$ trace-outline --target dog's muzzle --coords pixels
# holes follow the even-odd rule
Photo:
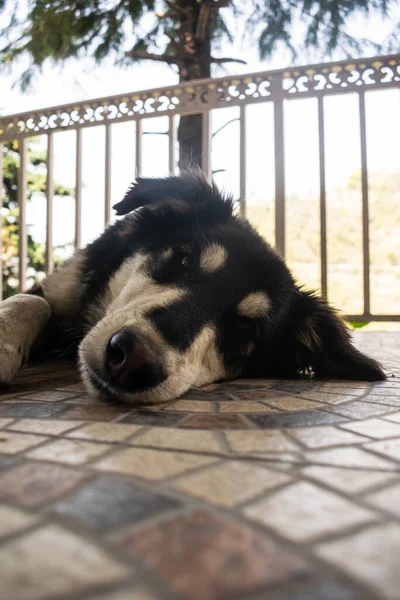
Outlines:
[[[103,354],[102,365],[87,364],[89,377],[92,383],[99,391],[108,392],[111,397],[116,397],[120,393],[128,392],[132,393],[139,392],[156,387],[167,378],[161,354],[155,343],[147,339],[137,331],[130,327],[125,327],[111,336],[106,345]]]

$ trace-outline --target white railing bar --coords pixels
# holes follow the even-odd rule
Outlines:
[[[49,133],[47,137],[47,162],[46,189],[46,273],[51,273],[53,269],[53,206],[54,184],[53,176],[54,154],[54,145],[53,134]]]
[[[363,244],[363,286],[364,314],[370,314],[370,256],[369,233],[369,194],[368,177],[367,154],[366,123],[365,94],[362,90],[359,94],[359,109],[360,131],[361,161],[361,177],[362,199],[362,222]]]
[[[28,246],[27,241],[26,205],[27,201],[27,138],[24,138],[19,141],[20,161],[18,188],[19,224],[19,291],[25,291],[26,285],[27,257]]]
[[[175,152],[176,136],[175,121],[174,116],[169,116],[168,140],[168,146],[169,168],[169,175],[175,175]]]
[[[321,262],[320,267],[321,271],[320,275],[321,279],[321,289],[322,295],[326,300],[328,287],[327,274],[327,224],[326,201],[326,184],[325,161],[325,140],[324,117],[324,102],[323,97],[318,97],[318,135],[319,157],[319,173],[320,195],[320,258]]]
[[[245,105],[240,105],[240,118],[239,120],[240,124],[239,147],[240,166],[239,170],[240,178],[240,213],[244,218],[246,214],[246,196],[247,192],[246,167],[246,109]]]
[[[285,256],[285,168],[284,145],[284,118],[283,99],[279,98],[274,101],[274,144],[275,166],[275,242],[276,248],[283,259]]]
[[[140,176],[142,172],[142,123],[141,119],[136,121],[135,138],[135,166],[136,176]]]
[[[73,110],[78,111],[88,108],[97,108],[134,99],[142,101],[150,97],[160,98],[164,95],[176,90],[185,91],[187,87],[190,95],[194,87],[205,86],[211,83],[214,87],[220,85],[235,85],[245,79],[254,79],[258,81],[265,79],[271,81],[275,78],[286,79],[309,70],[319,71],[324,68],[355,66],[355,69],[360,68],[366,69],[375,63],[391,61],[389,64],[399,62],[400,54],[396,54],[377,56],[367,58],[347,59],[339,61],[296,66],[261,72],[254,72],[238,75],[209,79],[202,79],[185,82],[175,85],[161,87],[92,99],[79,102],[53,106],[48,108],[8,115],[0,118],[0,127],[15,119],[22,121],[26,119],[53,113],[60,114]],[[380,86],[385,87],[389,86],[400,87],[400,81],[370,82],[364,85],[376,90]],[[342,87],[335,89],[330,88],[321,90],[322,94],[354,92],[353,88]],[[309,94],[319,96],[320,90],[305,90],[296,97],[305,97]],[[145,114],[135,114],[129,119],[138,119],[145,118]],[[35,131],[30,130],[25,132],[20,132],[20,135],[34,135]],[[86,126],[86,123],[75,123],[71,128]],[[106,119],[114,119],[107,110]],[[157,112],[155,111],[147,116],[156,116]],[[192,114],[197,114],[200,110],[195,110]],[[251,101],[251,95],[245,102]],[[177,113],[181,112],[178,104]],[[262,99],[268,102],[268,97]],[[281,92],[286,95],[285,90]]]
[[[105,203],[104,224],[106,228],[109,225],[111,217],[111,154],[112,136],[111,125],[106,123],[105,130],[105,183],[104,181],[105,189]]]
[[[211,154],[210,156],[211,148],[211,116],[210,111],[204,111],[202,115],[202,169],[207,179],[211,180],[212,176],[211,167]]]
[[[3,225],[2,213],[4,198],[3,192],[4,188],[3,181],[4,172],[3,167],[3,143],[0,142],[0,240],[2,240],[2,223]],[[3,264],[2,257],[3,251],[2,244],[0,244],[0,302],[3,298]]]
[[[75,193],[75,248],[80,248],[82,244],[82,130],[78,129],[76,131],[76,170]]]

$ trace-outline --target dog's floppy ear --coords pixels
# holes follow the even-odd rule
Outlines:
[[[285,353],[288,360],[288,367],[294,369],[298,372],[311,369],[317,377],[332,378],[366,381],[375,381],[384,380],[385,376],[379,363],[357,350],[352,343],[348,327],[332,307],[323,300],[312,293],[302,291],[297,288],[295,299],[291,311],[289,326],[286,332],[282,358],[285,362]]]
[[[184,173],[180,176],[176,176],[165,178],[138,178],[125,195],[121,202],[112,206],[118,215],[124,215],[140,207],[146,206],[157,207],[167,207],[174,212],[183,214],[192,212],[193,209],[198,210],[206,209],[210,215],[220,221],[232,216],[233,204],[231,199],[223,196],[214,185],[210,185],[201,172],[196,170]]]

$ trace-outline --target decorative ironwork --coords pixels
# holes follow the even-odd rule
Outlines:
[[[186,114],[208,111],[215,108],[281,99],[288,99],[299,96],[315,96],[358,91],[365,89],[400,86],[400,54],[383,57],[343,61],[329,64],[311,65],[280,70],[189,82],[178,85],[86,101],[7,116],[0,119],[0,141],[3,141],[45,133],[93,126],[121,121],[136,120],[157,115]]]

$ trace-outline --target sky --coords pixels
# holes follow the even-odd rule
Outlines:
[[[48,65],[37,79],[33,91],[22,93],[12,86],[18,74],[16,70],[8,76],[0,75],[0,113],[9,114],[92,98],[176,84],[177,74],[167,65],[146,61],[123,70],[116,68],[110,60],[95,69],[89,61],[80,60],[72,62],[62,69]],[[285,150],[287,195],[295,194],[305,198],[318,195],[318,151],[317,108],[315,99],[297,99],[285,103]],[[326,101],[327,187],[344,186],[353,172],[360,168],[357,98],[353,95],[328,97]],[[272,102],[247,108],[247,134],[246,147],[247,159],[248,203],[272,202],[274,194],[273,115]],[[400,168],[400,89],[367,93],[368,149],[368,163],[371,170]],[[90,241],[102,231],[104,215],[104,126],[83,130],[83,243]],[[131,122],[112,125],[112,203],[118,202],[134,177],[135,158],[134,153],[135,125]],[[226,169],[216,176],[217,183],[235,194],[239,192],[239,124],[234,122],[213,138],[212,155],[212,169]],[[224,45],[216,55],[236,56],[246,60],[247,65],[230,64],[216,70],[214,75],[235,74],[287,67],[292,62],[289,54],[279,50],[270,61],[260,61],[256,46],[241,43],[239,31],[232,46]],[[54,134],[55,181],[73,188],[75,177],[75,132],[63,132]],[[159,176],[168,175],[167,135],[143,135],[143,175]],[[74,238],[74,201],[70,198],[54,198],[54,238],[56,246],[67,243]],[[351,20],[349,33],[381,42],[393,25],[375,17],[372,21],[359,17]],[[44,242],[45,226],[45,203],[43,197],[36,197],[28,206],[28,221],[35,239]],[[238,116],[238,109],[234,107],[212,111],[212,128],[214,132],[226,122]],[[167,131],[167,117],[144,119],[143,131]],[[321,62],[321,56],[316,52],[299,57],[298,64]],[[400,8],[392,18],[400,18]],[[341,59],[342,55],[337,54],[332,58]]]

